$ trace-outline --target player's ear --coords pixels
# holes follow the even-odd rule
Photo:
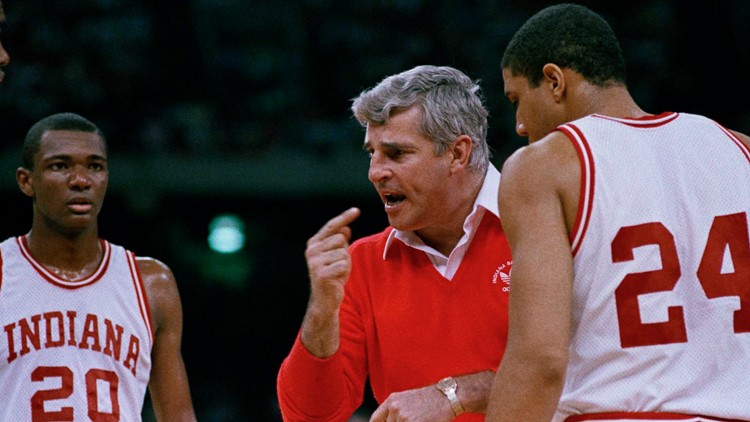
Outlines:
[[[33,189],[31,175],[31,171],[23,167],[19,167],[16,171],[16,177],[18,185],[21,191],[26,195],[33,198]]]
[[[542,70],[544,78],[542,82],[547,86],[555,100],[555,102],[559,102],[564,96],[566,85],[565,75],[562,69],[557,65],[553,63],[548,63],[544,65]]]

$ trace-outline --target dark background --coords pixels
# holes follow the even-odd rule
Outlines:
[[[504,98],[499,63],[505,44],[527,17],[551,2],[527,0],[483,1],[448,1],[390,0],[346,2],[327,0],[254,1],[250,0],[75,0],[4,0],[7,21],[1,37],[12,58],[0,91],[0,186],[4,199],[1,238],[24,233],[30,228],[31,204],[18,190],[14,180],[24,134],[36,120],[59,111],[75,111],[98,123],[109,139],[111,180],[107,203],[101,215],[101,235],[138,253],[161,259],[172,267],[181,289],[185,318],[183,349],[198,418],[203,421],[271,421],[279,419],[275,395],[275,373],[294,340],[307,302],[308,284],[303,254],[306,240],[330,217],[350,206],[360,206],[364,213],[353,226],[355,238],[378,231],[387,224],[380,202],[367,181],[367,156],[361,149],[364,132],[349,114],[350,99],[388,75],[422,64],[451,65],[480,80],[490,114],[489,142],[497,166],[525,141],[515,135],[513,110]],[[637,101],[648,112],[677,111],[705,114],[733,129],[750,133],[750,1],[635,0],[582,2],[608,18],[620,38],[629,68],[629,85]],[[238,255],[218,255],[205,245],[210,220],[219,213],[233,213],[244,220],[249,240]]]

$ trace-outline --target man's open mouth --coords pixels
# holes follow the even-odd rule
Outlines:
[[[387,194],[384,197],[386,201],[386,205],[387,205],[391,206],[396,205],[401,202],[405,199],[405,195]]]

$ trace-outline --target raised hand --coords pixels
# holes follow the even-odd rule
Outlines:
[[[350,208],[327,222],[317,233],[308,240],[305,254],[311,286],[310,298],[302,327],[302,342],[311,354],[321,358],[329,357],[338,350],[339,340],[338,313],[344,294],[344,286],[351,270],[351,260],[348,250],[351,233],[350,225],[360,214],[359,208]]]

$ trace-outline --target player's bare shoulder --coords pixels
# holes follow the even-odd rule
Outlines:
[[[175,283],[174,276],[171,270],[166,264],[159,260],[151,257],[137,257],[136,259],[139,271],[147,290],[153,288],[158,289],[169,288],[169,285],[174,285]]]
[[[750,148],[750,136],[746,135],[743,133],[732,130],[731,132],[735,135],[749,148]]]
[[[175,306],[180,306],[180,299],[175,278],[170,268],[164,263],[157,259],[149,257],[137,257],[136,260],[139,272],[142,279],[152,314],[154,322],[157,326],[162,324],[165,315],[171,312],[171,308]]]
[[[503,178],[516,174],[522,180],[527,181],[531,188],[541,183],[557,190],[573,182],[572,186],[577,186],[577,181],[580,176],[579,162],[575,148],[565,134],[559,131],[553,131],[542,139],[531,143],[513,153],[504,164],[502,172]]]
[[[562,131],[553,131],[542,139],[518,150],[507,159],[503,166],[501,174],[500,202],[501,214],[504,208],[513,212],[513,208],[517,208],[524,203],[531,204],[538,204],[548,201],[554,201],[562,205],[565,220],[569,229],[575,221],[580,193],[581,168],[577,152],[569,138]]]

